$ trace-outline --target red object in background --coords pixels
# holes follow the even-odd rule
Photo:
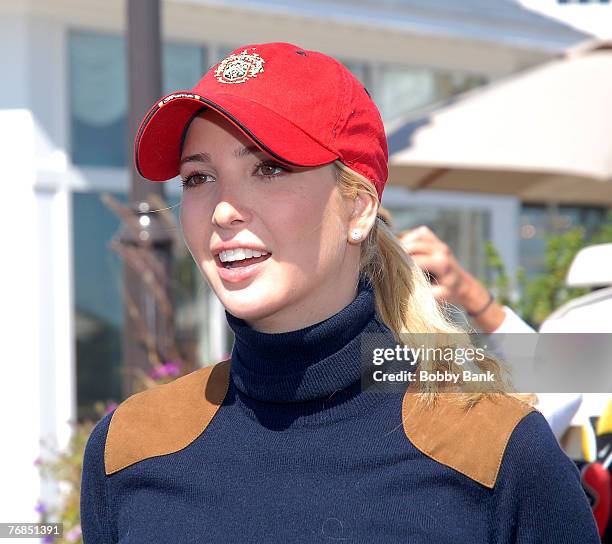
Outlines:
[[[612,479],[609,471],[600,463],[595,462],[586,464],[581,469],[581,479],[583,487],[589,496],[591,501],[591,505],[600,536],[603,536],[610,519],[610,512],[612,505]]]

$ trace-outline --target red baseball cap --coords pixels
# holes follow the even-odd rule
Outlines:
[[[291,43],[274,42],[241,46],[208,70],[192,90],[174,92],[164,97],[151,108],[139,127],[134,146],[135,165],[141,176],[152,181],[166,181],[178,175],[182,142],[190,121],[205,107],[212,108],[236,126],[258,147],[281,163],[291,166],[319,166],[338,160],[373,182],[380,200],[388,175],[388,148],[382,120],[379,112],[366,89],[350,71],[335,59],[319,52],[307,50]]]

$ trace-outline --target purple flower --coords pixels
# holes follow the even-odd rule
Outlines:
[[[45,543],[53,543],[54,541],[54,536],[52,535],[47,535],[43,537],[42,542]]]
[[[66,533],[66,540],[69,542],[76,542],[80,537],[82,533],[82,531],[80,525],[78,525]]]
[[[166,367],[166,371],[167,375],[172,376],[178,376],[180,373],[180,362],[176,361],[178,362],[167,362],[163,365]]]
[[[170,361],[154,368],[149,374],[152,379],[160,379],[169,376],[178,376],[180,373],[181,362],[177,361]]]
[[[40,456],[34,460],[34,466],[40,466],[42,464],[42,460]]]
[[[46,512],[46,508],[45,504],[41,501],[39,500],[34,508],[37,513],[42,514]]]

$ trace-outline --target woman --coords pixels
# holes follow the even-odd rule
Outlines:
[[[286,42],[242,46],[208,71],[192,91],[174,93],[154,105],[142,123],[135,144],[135,160],[141,175],[158,182],[180,175],[184,185],[181,219],[185,240],[201,272],[223,304],[235,341],[230,360],[197,370],[168,384],[132,396],[97,423],[85,450],[80,514],[85,542],[317,542],[321,541],[426,543],[598,542],[596,528],[575,467],[560,449],[542,415],[520,399],[501,393],[441,393],[433,380],[399,387],[361,387],[362,367],[370,373],[373,350],[393,349],[402,333],[455,333],[439,311],[426,280],[376,214],[387,175],[387,145],[380,115],[364,87],[337,60]],[[435,361],[424,367],[433,372],[450,366]]]

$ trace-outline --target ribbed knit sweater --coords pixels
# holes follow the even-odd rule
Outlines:
[[[416,448],[404,432],[402,418],[402,393],[371,388],[361,389],[360,346],[362,335],[376,332],[395,346],[394,336],[376,313],[372,286],[362,277],[357,297],[341,311],[320,323],[295,331],[276,334],[257,332],[240,319],[226,312],[227,321],[235,334],[227,391],[210,424],[178,451],[143,458],[109,474],[105,473],[105,446],[110,423],[119,406],[96,424],[85,449],[81,495],[81,523],[85,544],[133,543],[308,543],[315,542],[456,544],[599,543],[596,528],[575,464],[564,454],[542,414],[531,410],[514,427],[502,455],[494,485],[487,486]],[[151,403],[147,412],[167,417],[163,407]],[[172,414],[179,426],[188,414]],[[128,423],[139,437],[138,420]],[[138,452],[138,442],[127,446]],[[488,448],[487,439],[479,447]]]

